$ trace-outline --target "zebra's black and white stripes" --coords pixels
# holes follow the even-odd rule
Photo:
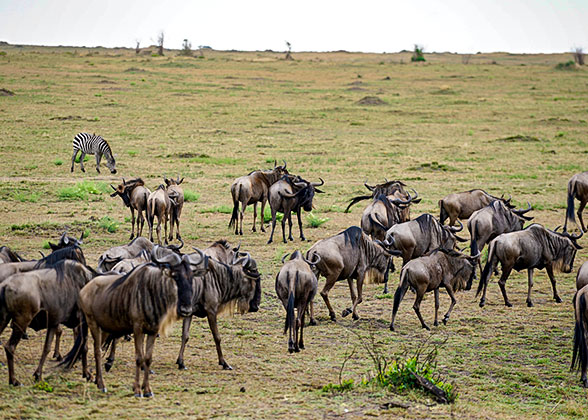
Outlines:
[[[82,171],[85,172],[83,162],[86,154],[91,154],[96,156],[96,169],[99,174],[100,172],[99,166],[102,156],[104,155],[106,159],[106,164],[110,171],[114,174],[116,173],[115,162],[110,146],[101,136],[87,133],[79,133],[74,137],[73,144],[73,153],[71,167],[71,172],[73,172],[76,155],[81,151],[80,160],[80,166]]]

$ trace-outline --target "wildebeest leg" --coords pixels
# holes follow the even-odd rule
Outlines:
[[[353,311],[354,304],[357,298],[353,282],[353,279],[349,278],[347,280],[349,287],[352,306],[347,308],[342,311],[342,317],[345,317],[352,313]]]
[[[328,296],[329,291],[333,287],[336,282],[339,272],[331,276],[326,278],[326,282],[320,294],[324,301],[328,309],[331,320],[336,322],[336,316],[334,311],[330,303]]]
[[[257,211],[257,202],[256,202],[253,204],[254,208],[253,223],[252,228],[252,232],[256,232],[256,225]],[[263,219],[263,215],[262,213],[262,217]]]
[[[166,235],[167,240],[172,241],[173,239],[173,234],[174,228],[175,218],[173,215],[174,210],[172,204],[172,209],[170,209],[170,214],[168,219],[169,221],[169,236]]]
[[[528,292],[526,302],[528,307],[532,307],[534,306],[531,298],[531,292],[533,285],[533,269],[531,268],[532,269],[528,269]]]
[[[183,319],[181,345],[178,357],[176,363],[178,365],[178,369],[182,370],[186,370],[184,363],[183,356],[186,345],[189,340],[189,334],[192,318],[192,316],[188,316]]]
[[[555,280],[552,266],[548,265],[546,268],[547,273],[550,279],[553,291],[553,296],[554,300],[558,303],[562,303],[562,299],[559,296],[556,289],[556,280]]]
[[[286,213],[285,215],[284,213],[282,219],[281,224],[283,239],[283,243],[287,243],[285,232],[285,225],[287,217]]]
[[[158,244],[161,245],[161,216],[159,216],[157,217],[158,221],[156,229],[157,236],[158,240]]]
[[[582,213],[587,203],[587,201],[581,201],[580,204],[579,208],[577,212],[578,218],[580,222],[582,230],[582,231],[586,231],[582,216]]]
[[[74,170],[74,166],[76,155],[78,154],[79,150],[74,148],[72,157],[71,168],[71,172],[75,171]]]
[[[293,226],[292,217],[291,211],[289,211],[287,216],[288,220],[289,228],[289,234],[288,239],[291,241],[293,241],[292,230],[292,224]]]
[[[443,323],[446,324],[449,319],[451,313],[456,303],[455,295],[451,285],[446,285],[445,287],[447,292],[451,299],[451,303],[448,311],[445,315],[443,319]]]
[[[135,371],[135,378],[133,387],[134,397],[142,397],[141,389],[140,384],[140,376],[141,368],[144,369],[146,374],[148,374],[148,370],[145,366],[144,347],[144,334],[141,328],[134,328],[133,335],[134,335],[135,353],[135,360],[136,364]]]
[[[119,338],[114,338],[111,343],[110,345],[110,349],[109,354],[106,359],[106,363],[105,363],[104,367],[107,372],[111,369],[114,363],[115,359],[116,347],[119,340]]]
[[[82,172],[85,172],[84,164],[83,164],[86,154],[85,152],[81,151],[80,158],[80,165]]]
[[[100,173],[100,169],[99,168],[102,155],[100,152],[98,152],[95,154],[96,162],[96,169],[98,173]]]
[[[303,337],[303,333],[305,318],[306,311],[308,307],[309,301],[308,303],[309,297],[307,296],[305,300],[305,304],[300,307],[298,312],[298,316],[300,319],[300,329],[298,347],[301,349],[305,349]]]
[[[300,239],[303,241],[307,240],[306,239],[303,233],[303,230],[301,218],[301,210],[300,208],[297,212],[297,216],[298,224],[300,232]]]
[[[17,346],[22,337],[28,323],[24,324],[13,322],[13,330],[8,342],[4,345],[6,355],[9,374],[9,384],[15,386],[20,386],[20,382],[15,378],[14,369],[14,354]]]
[[[438,319],[439,299],[439,288],[435,288],[437,289],[434,289],[435,310],[434,322],[434,326],[438,326]]]
[[[271,225],[272,223],[272,228],[271,232],[270,237],[267,243],[268,244],[272,243],[276,224],[276,215],[277,213],[275,209],[271,208],[271,212],[272,220]]]
[[[506,307],[512,307],[512,305],[509,301],[507,295],[505,285],[508,278],[512,270],[512,266],[507,266],[503,265],[502,268],[502,274],[500,279],[498,283],[500,287],[505,303]],[[531,275],[531,282],[532,280],[532,273]],[[530,287],[529,289],[529,295],[530,293]]]
[[[142,385],[143,397],[150,398],[148,397],[153,397],[153,393],[151,390],[149,382],[150,367],[152,360],[153,349],[156,336],[155,334],[151,335],[147,335],[146,346],[144,357],[144,380]]]
[[[261,199],[261,206],[260,212],[261,210],[260,217],[260,230],[263,232],[265,232],[264,223],[264,214],[265,206],[267,199],[267,197],[266,196],[262,196]]]
[[[170,221],[166,212],[163,216],[164,232],[164,244],[166,245],[168,244],[168,240],[167,235],[168,225]]]
[[[394,323],[397,312],[400,304],[409,286],[407,281],[402,281],[396,290],[394,296],[393,310],[391,322],[389,327],[391,331],[394,331]]]
[[[57,360],[57,361],[61,361],[62,357],[60,353],[60,342],[63,331],[63,327],[59,324],[55,332],[55,346],[53,356],[53,358]]]
[[[296,316],[294,320],[294,338],[293,336],[294,342],[294,349],[295,353],[300,351],[299,342],[300,320],[300,312],[301,306],[299,305]]]
[[[246,208],[247,204],[245,201],[241,201],[241,209],[239,212],[239,225],[237,230],[237,223],[236,225],[236,229],[235,234],[243,235],[243,223],[244,215]]]
[[[131,216],[132,230],[129,240],[130,238],[131,240],[134,238],[135,228],[135,212],[133,207],[130,208],[132,217]],[[137,222],[137,232],[138,230],[138,220]],[[139,214],[140,216],[140,213]]]
[[[177,240],[181,240],[180,225],[180,223],[181,209],[177,209],[177,213],[175,218],[176,226],[176,238]]]
[[[420,312],[420,305],[425,294],[418,290],[417,289],[417,294],[413,308],[422,325],[422,327],[428,330],[430,330],[430,328],[426,325]]]
[[[217,318],[215,313],[207,313],[207,317],[210,329],[212,333],[216,348],[219,361],[219,365],[220,365],[226,370],[232,370],[232,368],[225,360],[222,353],[221,344],[221,339],[218,330],[217,322]]]
[[[309,325],[313,326],[317,325],[317,323],[314,317],[314,304],[312,299],[309,304],[310,316]]]
[[[142,236],[142,232],[144,225],[145,217],[143,216],[143,212],[139,210],[137,210],[138,215],[137,218],[137,236]],[[139,227],[140,225],[140,229]]]
[[[55,334],[56,327],[50,327],[47,329],[45,341],[42,352],[38,367],[37,368],[33,375],[35,382],[38,382],[42,377],[42,372],[43,366],[50,351],[52,342]]]
[[[102,367],[102,356],[101,352],[102,340],[102,332],[94,320],[88,317],[87,319],[88,325],[92,335],[94,344],[94,353],[96,369],[96,375],[95,382],[99,390],[103,392],[107,392],[106,388],[104,385]]]
[[[362,276],[358,276],[357,283],[357,297],[354,302],[352,309],[352,316],[353,320],[357,320],[360,318],[359,317],[357,313],[357,308],[358,304],[362,302],[362,298],[363,280],[365,276],[365,272]]]

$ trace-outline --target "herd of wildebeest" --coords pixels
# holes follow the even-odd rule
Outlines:
[[[153,396],[149,381],[153,347],[156,337],[165,336],[175,320],[183,319],[181,346],[176,364],[185,370],[183,355],[188,340],[192,316],[206,317],[215,342],[219,364],[225,369],[232,369],[223,355],[216,317],[223,312],[256,312],[261,301],[261,277],[255,260],[248,252],[222,238],[205,249],[184,254],[180,226],[184,195],[179,178],[168,179],[151,192],[140,178],[125,180],[113,190],[112,197],[120,196],[131,212],[131,242],[105,251],[99,259],[96,270],[87,265],[81,246],[82,240],[63,234],[57,244],[50,243],[52,253],[36,261],[26,261],[6,246],[0,248],[0,334],[12,320],[12,332],[5,346],[10,385],[20,385],[14,373],[14,353],[27,328],[48,330],[39,364],[34,374],[35,381],[41,379],[43,366],[55,338],[54,357],[67,369],[81,359],[83,378],[92,379],[87,363],[88,329],[93,337],[96,385],[105,392],[101,351],[109,351],[104,366],[107,371],[113,367],[117,340],[134,335],[136,365],[133,389],[135,396]],[[526,215],[532,208],[516,209],[509,198],[493,196],[480,189],[447,195],[439,201],[440,218],[424,213],[411,221],[410,208],[421,199],[401,181],[389,181],[373,186],[364,183],[369,193],[352,199],[347,209],[363,200],[370,200],[362,215],[360,227],[352,226],[336,235],[319,240],[304,253],[297,251],[283,256],[281,269],[276,276],[275,290],[286,311],[284,334],[288,332],[288,352],[297,352],[304,348],[303,334],[306,314],[310,315],[309,325],[315,325],[313,302],[321,275],[327,280],[320,293],[334,322],[337,317],[327,295],[337,281],[348,280],[352,306],[341,311],[343,316],[351,315],[357,321],[365,281],[369,280],[387,285],[389,273],[394,271],[393,257],[402,257],[399,285],[394,295],[390,330],[394,331],[396,314],[407,289],[416,293],[413,308],[423,328],[429,329],[420,312],[420,305],[425,293],[433,291],[435,300],[434,326],[438,326],[439,288],[444,287],[452,302],[442,321],[447,322],[456,302],[456,291],[470,289],[479,270],[480,276],[477,293],[481,295],[480,306],[485,306],[487,283],[500,262],[502,273],[498,282],[506,306],[512,306],[506,292],[506,282],[512,270],[528,270],[527,306],[533,306],[531,295],[534,269],[546,269],[552,285],[554,301],[560,302],[553,271],[571,272],[579,240],[585,230],[582,212],[588,200],[588,171],[572,177],[568,185],[568,202],[563,231],[551,230],[537,223],[522,227],[533,218]],[[269,201],[272,217],[272,230],[267,244],[272,243],[278,212],[282,213],[282,241],[292,240],[292,211],[297,215],[301,239],[305,240],[300,212],[312,210],[314,196],[325,181],[311,182],[289,173],[285,162],[268,170],[257,170],[235,180],[231,187],[233,209],[229,225],[236,235],[242,235],[245,208],[254,205],[252,231],[256,231],[257,203],[261,203],[260,228],[264,233],[264,205]],[[574,297],[575,322],[572,367],[580,366],[582,384],[588,387],[588,266],[587,262],[577,272],[577,291]],[[63,325],[74,330],[75,343],[63,358],[58,347]],[[466,218],[470,237],[469,256],[457,247],[458,242],[468,241],[458,235]],[[574,199],[581,203],[577,213],[581,228],[577,234],[567,232],[568,221],[575,222]],[[481,253],[488,244],[488,259],[482,269]],[[149,239],[142,236],[145,218],[149,229]],[[174,225],[179,245],[168,245],[174,238]],[[156,217],[157,245],[152,242]],[[162,223],[164,228],[163,245],[161,234]],[[286,238],[286,221],[290,232]]]

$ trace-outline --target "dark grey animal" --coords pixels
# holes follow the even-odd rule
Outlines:
[[[582,216],[582,213],[588,201],[588,172],[583,172],[574,175],[568,182],[567,202],[566,219],[564,225],[564,231],[566,231],[568,221],[575,223],[574,210],[574,199],[580,200],[580,205],[577,213],[580,223],[582,231],[586,231]]]
[[[576,290],[578,291],[588,284],[588,261],[582,264],[578,270],[576,278]]]
[[[278,211],[284,214],[281,222],[283,237],[283,242],[287,244],[285,233],[285,224],[287,219],[289,224],[289,234],[288,239],[292,241],[292,220],[291,213],[295,212],[297,216],[300,233],[300,238],[302,241],[306,240],[303,233],[301,215],[303,209],[308,212],[312,211],[314,194],[324,192],[316,187],[324,185],[324,181],[320,178],[320,183],[314,183],[306,181],[302,179],[293,179],[288,176],[284,176],[281,180],[273,184],[269,189],[269,200],[272,218],[272,230],[267,244],[272,243],[276,222],[276,215]]]
[[[98,261],[97,271],[102,273],[110,271],[116,264],[125,259],[130,259],[138,257],[142,251],[146,251],[150,254],[153,247],[154,246],[152,242],[146,238],[139,236],[128,244],[111,248],[101,255]]]
[[[106,164],[112,174],[116,174],[117,171],[115,167],[116,163],[109,144],[100,135],[85,133],[79,133],[74,137],[73,144],[73,153],[71,167],[71,172],[73,172],[76,155],[81,151],[80,160],[80,167],[83,173],[85,171],[83,163],[86,154],[95,155],[96,159],[96,169],[99,174],[100,172],[99,166],[102,156],[106,157]]]
[[[97,273],[83,264],[70,260],[63,260],[48,268],[14,274],[4,281],[0,287],[0,335],[12,319],[12,334],[5,346],[9,375],[9,384],[16,386],[20,385],[14,374],[14,357],[16,348],[27,328],[31,327],[35,330],[47,329],[45,342],[39,364],[33,376],[36,382],[41,379],[43,366],[48,354],[55,334],[61,323],[72,329],[78,327],[82,320],[78,305],[78,295],[83,286],[91,280]]]
[[[8,247],[6,246],[1,246],[0,249],[0,264],[14,262],[21,262],[23,261],[22,257]]]
[[[320,257],[319,261],[315,266],[313,270],[317,276],[321,275],[326,278],[326,283],[320,293],[326,304],[332,321],[336,321],[335,313],[329,301],[328,294],[337,281],[346,279],[349,285],[352,303],[352,308],[345,309],[342,313],[343,318],[351,313],[354,320],[360,319],[356,311],[358,304],[362,302],[363,285],[368,273],[375,282],[387,282],[389,271],[394,271],[392,256],[398,253],[386,249],[378,243],[373,241],[355,225],[338,234],[317,242],[306,252],[306,260],[315,261]],[[311,305],[311,324],[315,324],[313,309]],[[357,279],[357,296],[354,289],[353,279]]]
[[[573,343],[573,354],[571,366],[571,370],[577,369],[581,371],[581,381],[584,388],[588,388],[588,379],[587,375],[588,365],[588,307],[587,303],[588,297],[588,286],[584,286],[583,288],[579,289],[575,296],[574,303],[575,325]]]
[[[261,202],[260,230],[265,233],[264,222],[264,214],[265,204],[268,198],[270,186],[279,180],[283,175],[288,174],[286,167],[286,161],[283,166],[277,166],[275,162],[273,169],[264,171],[258,170],[252,172],[245,176],[240,177],[235,180],[231,186],[231,192],[234,206],[228,228],[235,227],[235,234],[243,235],[243,220],[245,209],[249,204],[253,204],[254,208],[254,213],[252,231],[256,231],[255,225],[257,216],[257,203]],[[239,210],[239,204],[241,204],[241,210]]]
[[[556,281],[553,273],[554,269],[558,269],[565,273],[571,272],[577,250],[582,248],[576,242],[583,234],[571,235],[565,231],[561,233],[549,230],[538,224],[532,224],[523,230],[509,233],[502,234],[490,242],[487,262],[481,276],[476,296],[483,291],[480,306],[484,306],[486,301],[486,289],[490,277],[500,261],[502,269],[502,274],[498,283],[500,287],[506,306],[511,307],[512,305],[508,299],[505,286],[507,280],[513,268],[518,271],[525,269],[528,271],[528,283],[527,306],[533,306],[531,295],[533,283],[533,270],[545,268],[552,284],[554,300],[560,304],[561,300],[556,289]]]
[[[368,195],[357,196],[352,199],[345,211],[346,214],[352,206],[360,201],[364,200],[373,199],[379,195],[383,194],[384,195],[393,198],[398,198],[406,200],[408,197],[408,192],[405,190],[406,184],[401,181],[396,180],[390,181],[386,180],[384,183],[373,186],[368,185],[367,182],[363,185],[372,193]],[[408,213],[404,218],[410,219],[410,215]],[[414,202],[420,202],[420,199]]]
[[[223,263],[228,264],[233,261],[234,255],[238,253],[240,248],[240,244],[236,247],[232,248],[227,240],[222,239],[215,242],[208,247],[203,251],[207,256]]]
[[[124,274],[129,272],[137,266],[146,263],[151,262],[151,257],[150,252],[146,250],[142,250],[140,254],[136,257],[128,259],[124,259],[120,261],[112,267],[111,272]]]
[[[151,192],[148,188],[144,186],[144,181],[140,178],[132,179],[127,181],[123,178],[122,183],[115,188],[114,186],[110,185],[114,191],[111,195],[111,197],[120,196],[126,207],[130,207],[131,213],[132,231],[129,239],[133,239],[135,236],[135,209],[137,212],[137,236],[141,236],[143,229],[145,220],[147,217],[147,200]]]
[[[521,230],[525,222],[534,219],[524,215],[532,209],[529,203],[527,209],[516,210],[507,205],[502,200],[498,200],[492,202],[487,206],[473,213],[468,220],[468,228],[471,238],[471,255],[476,255],[482,251],[487,243],[501,234]]]
[[[235,253],[231,265],[211,258],[208,259],[208,270],[204,276],[194,277],[194,283],[202,285],[202,292],[194,294],[192,303],[193,307],[192,313],[184,318],[182,333],[182,342],[176,363],[179,369],[185,369],[183,355],[189,336],[189,331],[193,315],[202,318],[206,317],[213,336],[217,352],[219,364],[226,370],[233,369],[226,361],[222,353],[220,336],[217,323],[217,316],[224,312],[232,313],[236,310],[242,314],[248,312],[257,312],[261,299],[261,282],[256,263],[247,252],[241,257],[241,253]]]
[[[407,214],[406,210],[413,200],[418,198],[418,194],[413,190],[416,194],[413,198],[409,193],[406,200],[398,198],[391,198],[383,194],[377,195],[369,205],[364,210],[361,220],[361,227],[364,232],[372,237],[372,239],[384,240],[387,230],[394,225],[400,223],[410,220],[410,213],[408,213],[408,219],[406,219]]]
[[[423,328],[430,330],[424,321],[420,312],[420,305],[425,293],[433,291],[435,296],[435,311],[434,326],[438,326],[439,292],[439,287],[444,287],[452,300],[448,311],[443,318],[443,323],[446,324],[456,303],[454,292],[465,289],[467,284],[471,284],[475,275],[475,266],[480,254],[471,257],[456,251],[440,248],[416,259],[410,261],[402,268],[400,276],[400,284],[395,293],[390,331],[394,331],[394,321],[400,304],[406,292],[409,288],[417,293],[413,308],[420,321]]]
[[[152,252],[153,263],[140,265],[125,275],[107,274],[96,278],[82,289],[79,295],[79,303],[87,322],[72,349],[63,362],[70,367],[80,355],[84,358],[86,351],[87,330],[90,329],[94,342],[94,353],[96,364],[96,384],[101,391],[106,392],[102,374],[101,351],[104,335],[108,335],[110,340],[129,334],[134,335],[136,368],[133,389],[135,396],[153,397],[149,382],[149,376],[154,342],[157,335],[166,336],[175,320],[191,314],[193,294],[202,292],[193,288],[193,271],[200,275],[206,271],[207,258],[200,252],[196,257],[192,254],[181,257],[177,254],[161,250],[155,245]],[[139,384],[141,369],[145,370],[143,384]]]
[[[465,192],[457,193],[453,193],[448,195],[439,201],[440,213],[440,223],[443,224],[449,217],[449,225],[453,226],[457,220],[461,219],[462,220],[467,219],[476,211],[488,205],[493,201],[502,200],[502,198],[493,196],[485,191],[480,189],[474,189]],[[510,199],[504,201],[508,204],[510,204]]]
[[[284,261],[288,254],[284,255],[282,259],[283,265],[276,277],[275,288],[277,296],[281,301],[286,311],[286,318],[284,330],[284,334],[288,331],[288,352],[298,352],[304,348],[303,332],[304,328],[304,319],[308,306],[312,301],[316,293],[318,285],[318,280],[312,269],[320,260],[320,256],[316,255],[316,260],[310,261],[305,258],[300,251],[296,250],[284,264]]]
[[[170,209],[170,230],[168,240],[173,241],[173,236],[174,224],[177,228],[176,235],[176,239],[181,240],[180,227],[180,219],[184,202],[184,195],[183,188],[179,185],[183,182],[184,178],[180,179],[178,174],[177,179],[163,177],[167,187],[167,193],[172,201],[172,205]]]

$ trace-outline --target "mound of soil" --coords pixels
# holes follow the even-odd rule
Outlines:
[[[366,89],[356,86],[349,88],[346,90],[351,91],[366,91]]]
[[[365,84],[361,81],[355,81],[348,84],[350,86],[359,86]]]
[[[356,104],[361,105],[385,105],[388,103],[377,97],[373,96],[367,96],[363,98],[356,102]]]
[[[7,89],[1,88],[0,91],[0,96],[14,96],[15,94],[15,93]]]
[[[67,120],[80,120],[84,119],[80,116],[75,116],[72,115],[68,116],[61,116],[51,117],[50,120],[66,121]]]
[[[521,134],[517,135],[516,135],[498,139],[495,141],[502,142],[538,142],[542,141],[538,138],[533,136],[523,135],[519,135]]]
[[[145,72],[145,70],[140,68],[132,67],[129,68],[124,71],[127,72]]]

